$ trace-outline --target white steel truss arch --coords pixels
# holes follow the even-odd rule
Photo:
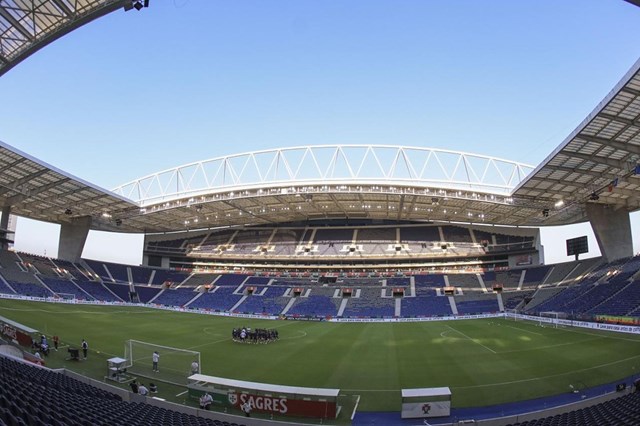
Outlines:
[[[255,189],[265,189],[298,185],[355,184],[412,186],[483,192],[489,194],[509,196],[515,187],[535,168],[529,165],[493,157],[449,150],[415,147],[384,145],[319,145],[315,146],[291,147],[242,153],[200,161],[161,171],[132,181],[113,189],[115,193],[139,203],[141,207],[207,194]]]

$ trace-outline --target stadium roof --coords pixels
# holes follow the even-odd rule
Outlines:
[[[0,142],[0,203],[12,206],[12,212],[18,215],[56,223],[64,223],[81,216],[92,216],[92,229],[128,232],[165,232],[210,227],[334,218],[447,221],[519,226],[559,225],[586,221],[585,203],[597,203],[628,211],[640,210],[640,178],[636,174],[640,153],[640,64],[639,60],[612,91],[561,145],[536,168],[500,159],[458,152],[394,146],[341,146],[288,148],[235,155],[191,164],[151,175],[122,186],[111,192],[72,176]],[[0,0],[0,76],[40,48],[78,27],[119,8],[141,8],[143,3],[133,0]]]
[[[640,175],[637,166],[640,161],[640,60],[638,60],[616,86],[594,110],[535,170],[528,178],[519,184],[513,194],[515,200],[524,203],[534,200],[542,200],[547,202],[546,208],[550,210],[548,223],[572,223],[586,220],[585,203],[598,203],[607,205],[615,209],[634,211],[640,209]]]
[[[553,153],[536,168],[515,162],[480,155],[415,147],[338,145],[285,148],[234,155],[190,164],[150,175],[121,186],[110,192],[56,169],[5,144],[0,145],[0,201],[18,215],[56,223],[71,221],[74,217],[92,216],[92,229],[126,232],[169,232],[225,226],[265,224],[299,221],[348,218],[355,219],[463,222],[489,225],[528,226],[560,225],[586,221],[585,204],[597,203],[628,211],[640,210],[640,175],[636,175],[640,158],[640,64],[639,60],[611,92]]]
[[[43,47],[79,27],[120,8],[131,9],[134,3],[130,0],[4,0],[0,2],[0,77],[20,62]]]
[[[116,229],[116,226],[108,226],[110,222],[104,220],[112,211],[123,215],[131,211],[137,212],[137,206],[129,200],[75,177],[5,144],[0,141],[0,203],[4,206],[11,206],[13,214],[39,220],[57,223],[70,222],[74,217],[93,216],[97,226],[103,229]]]

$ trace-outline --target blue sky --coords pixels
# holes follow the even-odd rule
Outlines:
[[[640,9],[623,1],[514,1],[340,0],[167,1],[151,0],[151,7],[140,11],[117,11],[67,35],[33,55],[0,78],[0,139],[53,165],[105,188],[112,188],[140,176],[193,161],[257,149],[314,144],[349,143],[393,144],[442,148],[490,155],[537,165],[588,115],[640,56]],[[128,237],[126,244],[116,237],[91,234],[84,256],[134,263],[140,263],[140,237]],[[20,220],[16,237],[17,249],[56,255],[57,228]],[[544,241],[549,261],[565,260],[551,255],[551,245],[564,247],[563,232],[575,237],[585,231],[572,229],[554,233],[556,240]]]

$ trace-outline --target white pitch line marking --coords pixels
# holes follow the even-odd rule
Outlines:
[[[448,325],[446,325],[447,327],[463,336],[474,343],[478,344],[479,345],[488,350],[494,354],[497,354],[497,352],[490,348],[479,342],[475,339],[473,339],[464,333]]]
[[[640,357],[640,356],[635,356],[627,358],[607,363],[586,368],[565,372],[553,375],[544,376],[518,380],[512,381],[495,383],[474,385],[466,386],[450,386],[451,388],[460,389],[466,389],[486,387],[505,385],[535,381],[542,380],[584,372],[617,364],[635,359]]]
[[[543,336],[543,334],[541,333],[536,332],[524,329],[518,327],[510,326],[508,326],[508,325],[504,327],[507,327],[513,329],[522,331],[527,332],[529,333],[538,335]]]

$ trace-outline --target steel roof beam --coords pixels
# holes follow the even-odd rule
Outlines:
[[[21,203],[28,198],[32,198],[52,188],[65,182],[70,180],[68,177],[63,179],[57,180],[45,185],[31,189],[28,195],[21,194],[8,198],[7,201],[13,205]],[[70,193],[77,192],[77,189],[75,189],[66,193],[61,194],[57,194],[53,196],[43,200],[37,200],[37,202],[46,202],[53,198],[59,198]]]
[[[22,177],[12,182],[8,185],[4,186],[4,188],[0,190],[0,195],[10,191],[18,192],[24,194],[24,190],[19,189],[18,187],[49,172],[49,169],[42,169],[36,172]]]
[[[600,172],[595,172],[591,170],[585,170],[581,169],[562,166],[547,165],[546,168],[552,169],[569,173],[574,173],[583,174],[595,177],[608,178],[613,179],[620,176],[614,173]],[[562,180],[553,180],[560,182],[565,182]]]
[[[26,28],[18,21],[6,10],[4,6],[0,5],[0,15],[4,18],[19,32],[29,41],[31,42],[34,40],[34,36],[28,32]]]
[[[618,141],[614,139],[610,139],[587,135],[579,134],[576,139],[583,139],[589,142],[599,143],[605,146],[612,147],[619,150],[626,151],[632,154],[640,154],[640,146],[622,142]]]
[[[0,168],[0,173],[1,173],[13,167],[14,167],[23,162],[27,160],[25,159],[27,158],[21,157],[12,162],[7,164],[4,166]]]
[[[639,91],[628,86],[624,86],[621,90],[623,92],[624,92],[640,97],[640,91]]]
[[[619,194],[634,199],[638,199],[640,198],[640,194],[636,191],[623,188],[622,188],[618,186],[612,188],[612,191],[605,190],[598,195],[607,197],[610,194]]]
[[[640,120],[636,119],[634,120],[607,113],[603,112],[598,113],[598,117],[604,118],[612,121],[616,121],[625,124],[629,125],[640,126]]]
[[[74,12],[70,10],[66,4],[63,1],[59,0],[52,0],[52,1],[59,9],[63,11],[68,19],[72,18],[75,14]]]
[[[624,161],[607,158],[598,156],[594,156],[580,153],[561,153],[569,158],[573,157],[581,159],[587,161],[591,161],[595,163],[603,163],[612,167],[624,170],[627,170],[628,162]],[[549,165],[544,166],[549,168]]]

